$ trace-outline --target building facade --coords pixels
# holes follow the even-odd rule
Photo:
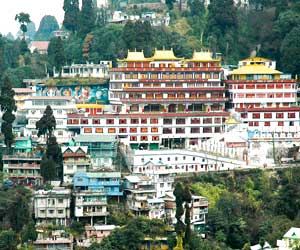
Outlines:
[[[71,194],[71,190],[67,189],[60,188],[56,188],[48,191],[43,190],[39,190],[35,192],[34,197],[34,214],[37,224],[44,224],[51,223],[66,226],[70,223],[70,214]]]
[[[61,148],[63,156],[63,179],[65,183],[72,183],[73,181],[74,174],[77,172],[88,172],[90,165],[90,161],[89,157],[87,153],[88,149],[87,146],[66,146],[68,147],[63,146]]]

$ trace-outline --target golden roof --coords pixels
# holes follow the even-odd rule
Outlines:
[[[242,61],[242,62],[246,61],[251,62],[272,62],[272,60],[266,58],[260,57],[250,57],[248,58],[247,58],[243,60]]]
[[[214,61],[212,62],[221,61],[221,58],[216,59],[212,58],[212,52],[211,52],[208,50],[204,51],[199,51],[201,52],[194,51],[192,59],[185,60],[188,62],[209,62]]]
[[[235,118],[231,115],[230,116],[227,120],[226,118],[225,124],[232,125],[233,124],[237,124],[238,123]]]
[[[76,104],[76,108],[78,109],[85,108],[104,108],[105,105],[95,104],[91,104],[85,103],[87,104]]]
[[[149,61],[149,59],[144,57],[144,53],[142,49],[142,51],[130,51],[128,50],[127,58],[118,60],[119,61]]]
[[[169,50],[164,50],[166,49],[160,50],[155,49],[154,55],[150,58],[153,60],[170,60],[168,61],[175,60],[181,60],[184,58],[179,58],[174,55],[173,49]]]
[[[250,65],[247,65],[240,68],[236,69],[231,72],[232,75],[238,75],[255,74],[262,74],[271,75],[278,74],[282,74],[282,72],[267,67],[267,66],[260,64],[254,64]]]

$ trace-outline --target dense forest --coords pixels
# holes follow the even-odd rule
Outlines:
[[[271,1],[255,0],[250,0],[250,8],[240,8],[234,5],[232,0],[212,1],[206,10],[201,0],[189,0],[186,9],[179,8],[178,4],[167,1],[171,20],[170,26],[152,27],[149,22],[136,21],[123,24],[114,24],[108,23],[108,9],[99,9],[94,6],[92,0],[85,1],[80,11],[78,1],[66,1],[64,3],[65,14],[63,28],[71,33],[67,39],[51,38],[47,56],[29,52],[27,45],[31,41],[19,39],[13,40],[10,35],[0,37],[0,75],[7,74],[14,86],[21,86],[23,78],[40,78],[52,73],[53,66],[59,69],[64,64],[85,62],[89,61],[97,63],[101,60],[111,60],[115,63],[117,58],[125,57],[128,49],[144,50],[145,56],[151,56],[155,48],[173,48],[177,57],[191,57],[193,51],[203,48],[209,48],[214,52],[222,53],[224,64],[236,64],[238,60],[253,55],[263,56],[277,61],[280,70],[287,73],[298,74],[300,66],[300,1],[276,0]],[[58,27],[54,17],[47,16],[41,20],[40,26],[33,39],[38,40],[49,39],[49,34]],[[141,13],[146,10],[128,9],[128,13]]]

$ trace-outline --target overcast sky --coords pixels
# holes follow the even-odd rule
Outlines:
[[[63,20],[64,13],[63,9],[63,4],[64,0],[1,0],[0,15],[0,33],[6,35],[9,31],[15,36],[19,29],[19,25],[17,21],[14,20],[16,14],[22,12],[29,13],[31,20],[35,23],[36,29],[38,29],[41,18],[46,15],[50,15],[55,16],[60,26]]]

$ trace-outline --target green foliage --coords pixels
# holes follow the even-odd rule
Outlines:
[[[50,15],[45,15],[40,22],[39,28],[36,33],[35,36],[35,40],[44,41],[50,40],[50,39],[52,36],[52,32],[59,29],[59,26],[57,21],[55,17]]]
[[[56,68],[56,71],[58,71],[60,75],[62,66],[65,64],[66,59],[64,50],[63,43],[60,37],[55,37],[51,38],[48,48],[48,58],[50,65]]]
[[[83,0],[82,2],[82,6],[79,17],[79,31],[80,35],[84,37],[86,35],[92,31],[95,26],[96,16],[96,12],[95,7],[92,0]]]
[[[12,123],[13,123],[15,119],[15,115],[12,113],[17,109],[14,98],[15,93],[7,76],[3,79],[3,84],[1,88],[1,93],[0,100],[1,110],[3,113],[2,119],[3,121],[1,125],[1,131],[4,135],[5,138],[4,141],[8,151],[9,152],[11,151],[11,147],[13,143],[14,138],[12,130]]]
[[[68,30],[72,31],[73,32],[78,31],[79,21],[79,16],[80,12],[79,7],[79,0],[64,0],[64,2],[63,9],[65,13],[64,14],[63,26]]]
[[[26,13],[22,12],[20,13],[15,16],[15,20],[19,22],[20,24],[20,28],[23,33],[23,39],[25,39],[25,34],[27,31],[27,27],[28,23],[30,23],[31,22],[30,17],[30,15]]]
[[[47,144],[49,139],[52,136],[53,132],[56,127],[56,120],[53,114],[53,112],[50,105],[47,105],[43,115],[40,120],[36,122],[36,127],[38,131],[38,137],[43,136],[41,135],[46,135],[47,140]]]
[[[5,230],[0,232],[0,249],[3,250],[16,250],[18,242],[16,233],[12,230]]]
[[[194,193],[197,195],[203,196],[208,198],[210,204],[210,208],[212,208],[215,206],[216,202],[220,197],[225,190],[225,188],[220,185],[214,185],[210,183],[204,183],[196,182],[198,183],[193,183],[190,187],[193,193]]]
[[[32,220],[25,228],[22,233],[22,241],[23,243],[32,242],[36,240],[37,238],[37,232],[35,226],[35,224]]]
[[[99,244],[94,244],[90,246],[89,250],[97,249],[100,250],[127,250],[129,249],[134,250],[139,250],[142,244],[145,237],[151,237],[153,240],[156,237],[162,237],[164,233],[164,223],[159,220],[151,220],[141,217],[136,217],[128,221],[127,225],[120,228],[115,229],[108,237],[103,239],[103,241]]]

